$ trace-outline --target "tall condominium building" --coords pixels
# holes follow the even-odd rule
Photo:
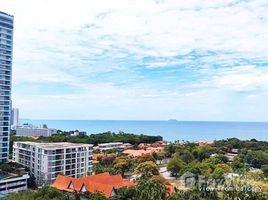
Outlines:
[[[13,161],[23,165],[24,166],[29,168],[31,173],[36,177],[36,181],[39,186],[52,184],[53,182],[59,174],[70,176],[75,178],[80,177],[84,177],[91,171],[92,167],[92,149],[93,145],[89,144],[65,143],[46,143],[24,142],[14,142],[13,149]]]
[[[10,118],[11,104],[11,88],[12,54],[13,32],[13,16],[7,14],[0,11],[0,162],[6,162],[8,157],[9,145]]]
[[[12,109],[11,118],[11,127],[15,127],[19,125],[19,109],[18,108],[14,108]]]

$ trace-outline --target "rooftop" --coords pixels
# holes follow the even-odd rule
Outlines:
[[[74,147],[72,148],[79,147],[91,147],[94,145],[90,144],[74,143],[63,142],[49,143],[43,143],[31,142],[25,141],[27,142],[15,142],[17,143],[21,143],[30,145],[34,145],[44,148],[49,148],[53,149],[58,148],[70,148]]]
[[[145,150],[141,149],[142,150],[133,150],[131,149],[123,151],[123,154],[129,155],[130,156],[137,157],[147,154],[152,154],[154,152],[161,152],[163,149],[163,147],[150,147]]]
[[[121,175],[111,175],[107,172],[103,173],[101,173],[96,175],[90,176],[88,176],[84,178],[74,178],[66,176],[60,175],[58,175],[51,187],[57,188],[57,189],[69,192],[83,192],[88,191],[92,193],[97,192],[97,191],[102,192],[108,199],[112,194],[113,190],[118,188],[134,186],[135,184],[136,183],[123,179]]]
[[[104,143],[98,144],[99,146],[106,145],[122,145],[124,143],[122,142],[113,142],[109,143]]]
[[[12,173],[1,171],[0,172],[0,183],[4,182],[8,180],[12,181],[11,179],[22,177],[28,176],[28,173],[25,172],[24,174],[20,174],[14,173],[12,171]]]

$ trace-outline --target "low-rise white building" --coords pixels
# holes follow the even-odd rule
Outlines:
[[[2,172],[0,172],[0,177],[1,175],[0,182],[0,193],[5,194],[13,192],[17,192],[19,191],[26,190],[27,188],[27,180],[29,179],[29,175],[27,174],[21,175],[13,174],[7,173],[9,174],[2,174]]]
[[[99,150],[102,151],[111,150],[116,149],[114,150],[124,149],[125,147],[123,146],[123,142],[116,142],[112,143],[104,143],[98,144]]]
[[[16,130],[16,136],[32,137],[37,136],[42,136],[47,137],[57,133],[57,130],[55,129],[48,128],[44,125],[43,127],[37,127],[29,124],[25,124],[23,125],[19,125],[13,128]]]
[[[79,177],[83,177],[87,175],[91,171],[92,167],[92,149],[93,145],[89,144],[67,143],[46,143],[24,142],[14,142],[13,149],[13,161],[22,165],[29,168],[31,173],[35,176],[38,185],[47,185],[53,183],[59,173],[60,174],[70,176],[75,178]]]

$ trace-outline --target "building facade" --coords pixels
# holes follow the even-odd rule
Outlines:
[[[15,127],[19,125],[19,109],[18,108],[14,108],[12,109],[11,118],[11,127]]]
[[[23,174],[25,175],[10,176],[12,177],[2,178],[0,180],[0,193],[5,194],[11,193],[12,192],[16,192],[20,191],[25,190],[28,188],[27,184],[27,180],[30,178],[28,174]]]
[[[28,125],[23,125],[15,126],[14,129],[16,131],[16,135],[18,136],[31,137],[37,137],[42,136],[47,137],[57,133],[57,131],[58,130],[49,128],[46,126],[40,127],[36,127],[32,125],[26,124]]]
[[[84,177],[88,175],[92,168],[92,149],[93,145],[89,144],[65,143],[46,143],[24,142],[14,142],[13,149],[13,161],[22,165],[29,168],[31,173],[36,177],[37,184],[40,186],[43,185],[47,185],[52,184],[56,177],[60,174],[76,178],[80,177]]]
[[[100,151],[113,150],[117,150],[124,149],[123,142],[115,142],[113,143],[104,143],[98,144],[99,149]]]
[[[12,57],[13,35],[13,16],[7,14],[0,11],[0,162],[6,162],[8,158],[9,146],[9,138],[10,124],[11,102],[11,86],[12,64]]]

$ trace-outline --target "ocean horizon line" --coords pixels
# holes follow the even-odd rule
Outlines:
[[[90,134],[101,133],[110,131],[115,133],[120,131],[128,133],[132,133],[152,135],[160,135],[166,140],[172,141],[179,140],[186,140],[190,141],[197,140],[210,140],[236,137],[242,139],[250,139],[254,138],[260,140],[268,140],[267,133],[268,135],[268,122],[238,122],[234,121],[230,122],[224,121],[180,121],[172,119],[170,120],[51,120],[31,120],[29,119],[25,120],[21,119],[20,122],[36,125],[46,124],[51,128],[55,128],[59,130],[83,130]]]

